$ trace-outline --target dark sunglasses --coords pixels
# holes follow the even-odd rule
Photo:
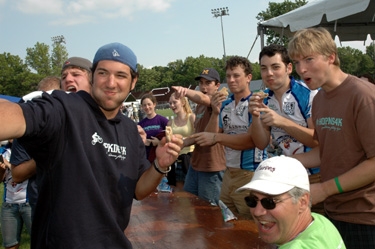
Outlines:
[[[272,198],[267,197],[260,200],[257,197],[253,196],[247,196],[244,198],[248,207],[253,208],[254,208],[258,205],[257,204],[259,200],[264,209],[271,210],[275,208],[277,203],[281,202],[287,199],[291,198],[291,196],[288,197],[284,199],[280,199]]]

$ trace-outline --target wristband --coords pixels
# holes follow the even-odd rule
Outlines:
[[[215,145],[216,143],[216,134],[214,134],[213,137],[212,141],[212,145]]]
[[[334,178],[338,191],[340,192],[338,193],[343,193],[343,190],[339,181],[338,177],[336,177]]]
[[[164,171],[160,169],[157,158],[156,158],[153,163],[155,170],[161,174],[166,174],[171,171],[171,166],[168,167],[167,170]]]

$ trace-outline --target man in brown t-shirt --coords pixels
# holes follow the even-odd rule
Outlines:
[[[199,146],[197,143],[193,152],[190,166],[185,179],[184,188],[185,191],[192,193],[208,201],[213,205],[217,205],[219,199],[223,173],[226,167],[223,146],[219,144],[215,144],[211,146]],[[177,96],[181,97],[185,96],[197,104],[195,111],[196,119],[194,125],[195,133],[204,131],[212,113],[211,105],[211,96],[216,93],[220,85],[220,77],[218,72],[212,68],[205,68],[195,80],[199,81],[199,91],[193,90],[175,85],[173,88],[177,92]],[[188,146],[195,143],[194,139],[188,138],[184,140],[184,146]]]
[[[323,28],[311,28],[298,31],[289,43],[289,55],[295,65],[297,72],[310,89],[321,89],[314,98],[312,109],[312,118],[315,125],[314,137],[319,141],[319,146],[306,153],[293,156],[302,162],[305,167],[313,167],[320,164],[322,183],[311,184],[311,191],[313,204],[324,201],[325,210],[328,216],[340,232],[347,248],[375,248],[375,145],[374,141],[375,133],[375,85],[341,71],[336,45],[330,33]]]

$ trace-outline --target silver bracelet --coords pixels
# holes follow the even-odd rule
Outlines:
[[[155,170],[161,174],[166,174],[171,171],[171,166],[168,167],[167,170],[164,171],[160,169],[160,166],[159,166],[157,158],[156,157],[153,163]]]

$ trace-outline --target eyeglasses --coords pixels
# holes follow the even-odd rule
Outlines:
[[[244,199],[248,207],[253,208],[254,208],[258,205],[257,204],[259,200],[264,209],[271,210],[275,208],[277,203],[281,202],[287,199],[292,198],[292,196],[290,196],[284,199],[268,198],[267,197],[260,200],[257,197],[253,196],[246,196]]]

